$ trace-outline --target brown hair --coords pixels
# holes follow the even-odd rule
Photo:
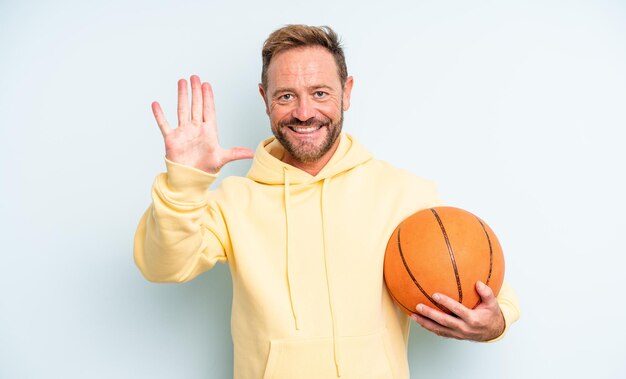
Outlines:
[[[263,45],[262,54],[263,65],[262,68],[262,86],[267,89],[267,71],[272,58],[279,53],[294,48],[312,46],[320,46],[328,50],[333,56],[337,65],[339,78],[343,88],[347,79],[347,70],[344,53],[338,36],[329,26],[323,26],[319,27],[304,25],[286,25],[286,26],[272,32]]]

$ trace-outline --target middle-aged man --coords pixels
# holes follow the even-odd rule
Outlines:
[[[263,46],[262,82],[259,86],[274,136],[261,142],[255,153],[245,148],[223,149],[218,143],[212,89],[195,75],[191,77],[191,108],[185,79],[178,82],[178,128],[170,128],[158,103],[153,103],[154,115],[165,140],[167,172],[158,176],[152,190],[153,203],[142,218],[135,239],[135,261],[147,280],[162,282],[184,282],[213,267],[216,262],[228,262],[233,281],[232,327],[235,378],[408,378],[407,341],[410,319],[395,305],[385,289],[382,276],[385,247],[395,227],[412,212],[441,204],[433,184],[375,159],[351,136],[342,132],[343,112],[349,109],[353,78],[348,76],[343,53],[336,34],[329,28],[291,25],[272,32]],[[457,318],[426,306],[418,306],[414,319],[425,328],[441,336],[480,341],[497,340],[520,313],[512,290],[505,283],[496,299],[489,287],[478,282],[476,288],[483,301],[476,309],[469,309],[441,294],[435,299],[456,314]],[[246,177],[227,177],[217,189],[208,191],[221,167],[232,160],[255,158]]]

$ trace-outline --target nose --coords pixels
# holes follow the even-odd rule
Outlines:
[[[295,107],[293,110],[292,115],[295,119],[296,118],[301,121],[307,121],[315,116],[315,109],[313,104],[311,100],[306,97],[299,98]]]

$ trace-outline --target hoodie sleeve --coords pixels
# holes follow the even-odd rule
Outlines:
[[[498,302],[505,321],[505,328],[502,334],[498,337],[486,342],[495,342],[503,338],[506,334],[511,324],[512,324],[520,318],[520,308],[518,299],[512,287],[505,281],[502,286],[496,298]]]
[[[146,279],[155,282],[185,282],[210,269],[218,262],[225,262],[227,258],[227,247],[231,245],[221,210],[208,189],[218,176],[170,161],[166,159],[167,173],[159,174],[152,187],[152,203],[141,219],[135,235],[134,246],[134,261]]]

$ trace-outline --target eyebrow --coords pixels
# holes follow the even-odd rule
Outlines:
[[[287,87],[279,87],[272,93],[272,97],[276,97],[278,94],[288,92],[295,92],[297,91],[293,88]],[[318,90],[323,89],[327,90],[332,93],[333,89],[333,88],[327,85],[319,84],[320,85],[315,85],[307,87],[308,91],[314,90]]]

